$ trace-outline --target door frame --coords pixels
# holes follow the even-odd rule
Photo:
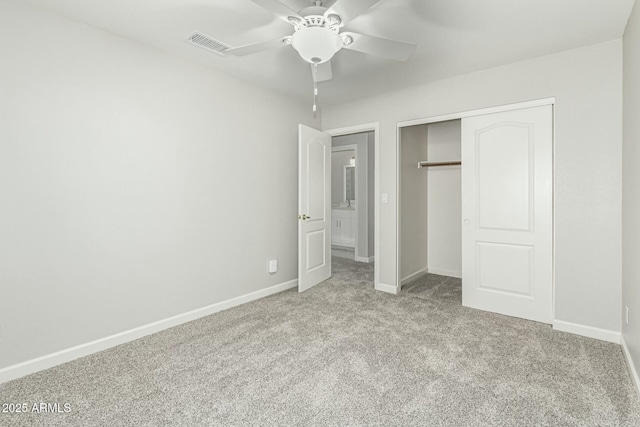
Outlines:
[[[380,141],[379,122],[373,122],[364,124],[332,129],[323,131],[332,137],[348,135],[367,132],[374,132],[374,288],[380,291],[379,277],[379,245],[380,227],[379,222],[380,200],[379,191],[380,185]],[[366,181],[370,182],[369,176]]]
[[[476,116],[530,108],[541,106],[551,105],[555,107],[556,99],[555,97],[546,98],[521,102],[441,115],[398,122],[396,125],[396,192],[397,196],[396,211],[396,281],[397,293],[399,293],[402,285],[401,256],[401,236],[400,232],[401,204],[401,159],[400,155],[401,143],[401,129],[407,127],[428,124],[461,119]],[[556,218],[555,204],[556,206],[555,181],[555,108],[552,111],[553,130],[552,155],[552,319],[555,319],[555,274]]]

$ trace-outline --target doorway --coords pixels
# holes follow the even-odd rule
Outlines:
[[[356,158],[356,182],[358,177],[358,163],[367,164],[367,168],[360,169],[360,181],[364,178],[366,185],[367,191],[363,193],[364,185],[357,185],[356,190],[360,200],[365,193],[366,197],[367,208],[366,215],[366,227],[364,226],[365,222],[358,222],[357,247],[353,249],[353,260],[337,257],[331,257],[338,263],[344,264],[344,260],[352,266],[349,271],[353,273],[358,269],[373,269],[373,282],[374,288],[379,290],[380,265],[376,262],[379,252],[379,246],[380,226],[378,221],[380,205],[380,198],[377,190],[380,186],[380,177],[378,172],[380,167],[380,158],[379,123],[369,123],[324,131],[332,137],[332,147],[334,141],[337,147],[341,145],[356,145],[360,142],[359,148],[363,146],[363,135],[367,136],[366,151],[358,148],[358,154]],[[359,217],[363,217],[364,210],[359,212]],[[366,239],[361,237],[366,235]],[[361,205],[365,202],[361,201]]]
[[[375,192],[375,131],[368,131],[332,136],[332,172],[331,177],[332,199],[332,224],[331,228],[332,240],[332,270],[348,268],[356,271],[373,269],[373,264],[375,257],[375,238],[374,233],[375,213],[374,198]]]
[[[350,164],[345,168],[350,177],[344,176],[342,180],[344,187],[343,193],[347,208],[359,204],[367,209],[360,210],[359,215],[367,214],[362,222],[357,221],[358,236],[353,242],[353,260],[344,258],[345,262],[351,262],[353,266],[365,267],[371,270],[374,288],[380,291],[379,276],[379,265],[376,261],[379,251],[379,225],[376,219],[379,217],[379,196],[376,191],[379,186],[379,123],[371,123],[322,132],[301,124],[299,126],[298,223],[298,290],[302,292],[332,277],[332,267],[331,240],[332,224],[331,175],[332,137],[352,138],[358,134],[366,134],[366,146],[358,147],[353,170],[349,170]],[[351,186],[353,190],[347,188],[346,180],[360,179],[357,169],[358,162],[368,167],[361,169],[360,174],[366,173],[364,183]],[[343,269],[343,277],[353,273]],[[361,252],[358,248],[364,248],[367,252]],[[358,196],[352,196],[357,190]]]
[[[462,304],[462,300],[461,189],[461,119],[404,127],[400,133],[400,212],[401,252],[400,261],[402,291],[419,297],[442,299]]]

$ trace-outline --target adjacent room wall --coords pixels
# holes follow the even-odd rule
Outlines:
[[[378,222],[380,229],[379,277],[382,284],[396,285],[398,274],[396,262],[396,161],[396,124],[401,121],[435,116],[549,97],[556,97],[555,120],[555,315],[558,320],[619,332],[621,327],[621,228],[622,40],[616,40],[485,70],[342,104],[323,108],[322,126],[326,130],[374,122],[380,123],[380,194],[388,194],[389,203],[380,205]]]
[[[240,81],[220,73],[21,2],[1,0],[0,9],[0,201],[0,369],[245,294],[297,279],[297,123],[320,127],[309,112],[309,106]],[[266,270],[269,259],[278,259],[279,271],[271,276]]]
[[[635,367],[640,367],[640,262],[640,193],[640,4],[636,3],[627,26],[624,38],[624,71],[623,156],[622,235],[622,325],[623,338]],[[629,324],[625,321],[625,307],[629,307]]]
[[[430,167],[424,171],[427,173],[427,183],[428,250],[428,268],[431,273],[461,278],[462,270],[461,181],[461,166],[456,166]],[[427,160],[432,161],[461,160],[461,120],[428,124],[428,149]]]
[[[428,130],[427,125],[421,125],[402,128],[400,138],[400,166],[401,170],[400,185],[401,198],[400,229],[401,239],[400,258],[402,283],[405,283],[427,271],[428,252],[427,233],[427,171],[417,167],[419,161],[427,159]]]

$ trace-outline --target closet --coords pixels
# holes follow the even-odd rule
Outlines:
[[[457,114],[459,119],[446,121],[428,120],[399,124],[398,157],[399,202],[398,223],[398,282],[411,288],[425,273],[461,278],[461,301],[465,306],[547,323],[553,321],[553,99],[547,99]]]
[[[458,278],[462,276],[461,217],[461,119],[443,122],[401,128],[401,198],[400,220],[401,240],[401,258],[402,284],[406,284],[427,273]]]

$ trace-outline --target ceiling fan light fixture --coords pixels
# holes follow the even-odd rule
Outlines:
[[[292,25],[297,27],[302,26],[304,25],[304,21],[298,17],[294,16],[289,16],[287,19],[288,22]]]
[[[329,26],[338,26],[342,24],[342,20],[339,15],[333,14],[329,14],[326,18],[326,20]]]
[[[333,31],[326,27],[304,27],[294,33],[291,39],[291,44],[298,52],[304,60],[312,64],[320,64],[328,61],[343,47],[343,41],[341,37]]]

